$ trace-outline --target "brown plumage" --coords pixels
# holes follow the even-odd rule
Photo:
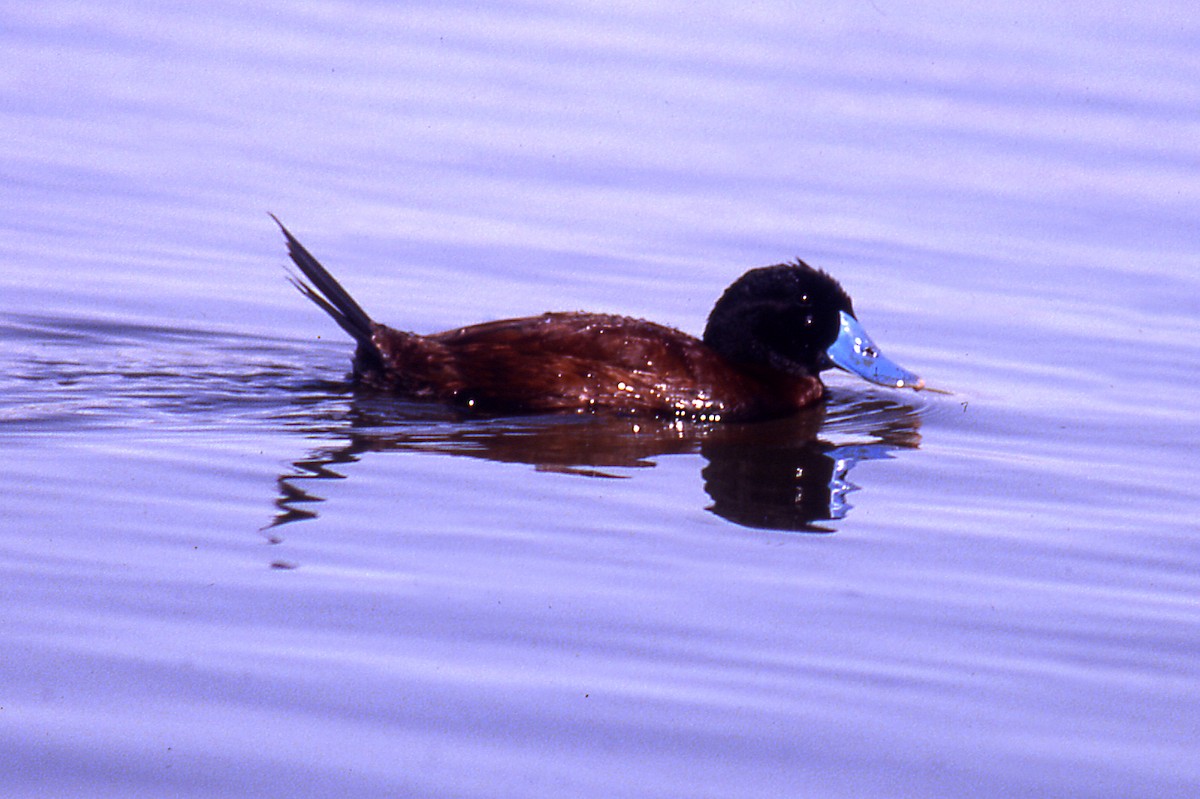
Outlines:
[[[360,370],[362,383],[418,399],[428,399],[493,413],[595,411],[707,419],[764,417],[782,414],[815,402],[821,395],[821,382],[813,376],[756,377],[737,369],[696,338],[655,323],[622,316],[581,313],[549,313],[541,316],[497,321],[426,336],[402,332],[375,323],[370,338],[383,366]]]
[[[819,401],[824,392],[818,372],[833,365],[825,352],[839,335],[839,313],[853,314],[850,298],[831,277],[800,262],[752,270],[730,286],[714,308],[702,340],[660,324],[622,316],[586,313],[556,313],[484,323],[430,335],[403,332],[375,322],[276,218],[286,238],[292,260],[308,280],[291,279],[298,289],[324,310],[358,342],[353,368],[359,383],[406,398],[433,401],[484,413],[593,412],[715,420],[749,420],[784,415]]]

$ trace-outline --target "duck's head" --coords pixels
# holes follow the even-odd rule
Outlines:
[[[783,264],[750,270],[727,288],[712,310],[702,339],[730,362],[759,371],[768,370],[799,376],[813,375],[835,366],[878,384],[899,388],[923,388],[923,381],[882,354],[855,318],[851,298],[831,276],[799,261],[793,264]]]

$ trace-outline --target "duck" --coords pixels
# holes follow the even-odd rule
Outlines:
[[[827,392],[820,373],[835,366],[880,386],[921,390],[925,381],[883,355],[857,319],[850,296],[832,276],[799,260],[751,269],[733,282],[714,304],[701,338],[655,322],[608,313],[560,312],[487,322],[431,334],[404,331],[376,322],[272,213],[285,238],[289,257],[300,273],[287,276],[297,290],[325,312],[356,342],[352,378],[359,385],[406,400],[434,402],[478,414],[511,415],[567,412],[661,417],[706,422],[750,422],[786,416],[820,403]]]

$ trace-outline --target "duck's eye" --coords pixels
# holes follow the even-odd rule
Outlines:
[[[804,326],[811,327],[815,324],[815,320],[813,315],[809,314],[804,317]]]

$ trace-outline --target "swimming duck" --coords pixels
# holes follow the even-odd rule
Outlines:
[[[782,416],[818,402],[825,393],[819,372],[836,366],[880,385],[921,390],[924,381],[882,355],[856,318],[850,297],[831,276],[800,261],[749,270],[729,286],[714,306],[701,339],[660,324],[619,315],[567,312],[489,322],[428,335],[405,332],[375,322],[273,214],[286,239],[289,255],[304,277],[289,277],[298,290],[325,312],[358,343],[353,362],[355,379],[361,384],[414,400],[428,400],[480,412],[498,414],[573,411],[684,418],[706,421],[747,421]]]

